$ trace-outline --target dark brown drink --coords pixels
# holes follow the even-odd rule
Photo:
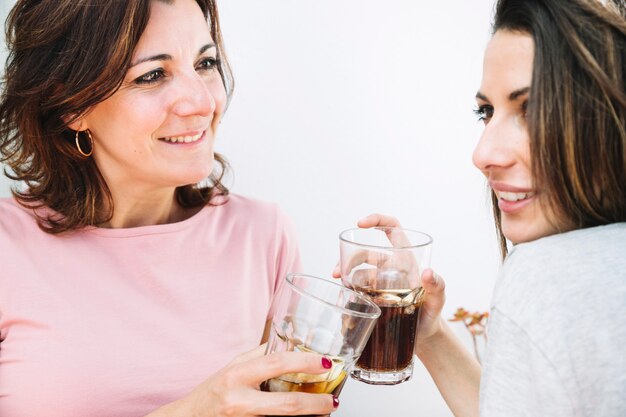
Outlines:
[[[379,372],[391,372],[403,370],[409,366],[412,362],[419,310],[422,300],[422,288],[413,291],[407,290],[361,291],[371,297],[381,309],[381,314],[366,346],[357,362],[357,366],[364,370]]]

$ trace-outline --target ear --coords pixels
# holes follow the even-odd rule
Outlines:
[[[72,115],[63,116],[62,119],[68,128],[75,131],[80,131],[88,129],[88,127],[84,115],[80,115],[70,114]]]
[[[62,116],[61,119],[67,128],[76,131],[84,130],[88,128],[85,118],[85,113],[69,113]],[[63,94],[63,83],[55,83],[54,90],[55,94]]]

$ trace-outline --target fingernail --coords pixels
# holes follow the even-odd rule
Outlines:
[[[339,404],[339,400],[337,396],[333,395],[333,406],[334,408],[338,408]]]
[[[322,357],[322,360],[321,360],[323,368],[328,369],[330,369],[332,366],[332,361],[329,359],[325,357]]]

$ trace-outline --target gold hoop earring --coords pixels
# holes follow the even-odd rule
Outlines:
[[[78,151],[82,156],[86,157],[90,157],[93,153],[94,145],[93,139],[89,129],[87,129],[83,132],[86,132],[89,139],[90,144],[90,148],[88,152],[83,151],[82,147],[81,147],[79,135],[80,131],[76,131],[75,141],[76,147]]]

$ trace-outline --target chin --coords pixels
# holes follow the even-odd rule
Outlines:
[[[186,177],[179,177],[173,182],[169,184],[169,187],[177,188],[191,185],[192,186],[199,184],[203,186],[208,177],[209,176],[195,177],[190,177],[192,176]]]
[[[507,218],[502,218],[502,231],[506,239],[514,244],[530,242],[550,235],[558,233],[557,229],[551,226],[543,219],[539,219],[535,221],[528,222],[516,221],[507,221]]]
[[[185,170],[179,178],[179,183],[182,183],[183,185],[190,184],[195,184],[201,182],[205,180],[213,173],[214,164],[212,160],[210,163],[202,164],[195,166],[188,166]]]

